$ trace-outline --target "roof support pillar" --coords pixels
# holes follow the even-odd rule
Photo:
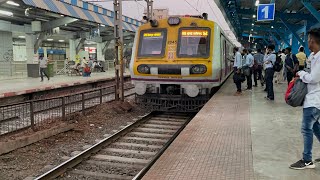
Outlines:
[[[320,14],[312,5],[310,1],[311,0],[303,0],[301,1],[302,3],[309,11],[318,21],[319,23],[320,21]]]

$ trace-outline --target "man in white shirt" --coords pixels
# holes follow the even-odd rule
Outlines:
[[[246,54],[246,58],[245,62],[243,66],[244,66],[244,69],[247,69],[249,73],[246,75],[247,83],[247,90],[252,90],[252,69],[254,61],[254,58],[251,53],[252,53],[252,50],[246,50],[245,48],[244,53]]]
[[[319,124],[320,116],[320,28],[309,30],[308,35],[308,46],[313,54],[311,57],[311,72],[309,73],[304,71],[300,71],[297,73],[301,80],[305,83],[307,83],[308,92],[305,98],[303,110],[303,114],[302,127],[301,129],[303,137],[304,143],[304,150],[302,154],[303,158],[290,166],[290,168],[295,169],[299,169],[316,168],[312,161],[312,159],[313,133],[317,138],[320,142],[320,122]],[[320,158],[315,160],[315,162],[320,162]]]
[[[42,55],[41,54],[39,58],[40,74],[41,78],[41,82],[43,82],[43,73],[47,78],[49,81],[50,79],[48,75],[47,72],[48,59]]]
[[[267,95],[266,99],[269,100],[273,101],[274,99],[273,81],[274,73],[273,65],[275,64],[276,60],[276,55],[274,51],[275,47],[274,45],[269,45],[266,51],[266,54],[264,58],[265,69],[265,73],[266,85]]]
[[[234,67],[234,71],[235,75],[236,75],[240,76],[241,74],[242,60],[242,56],[240,52],[239,53],[239,48],[237,47],[235,47],[233,51],[234,51],[235,55]],[[242,94],[241,86],[241,82],[240,81],[236,81],[235,83],[237,88],[237,92],[234,94],[237,96]]]

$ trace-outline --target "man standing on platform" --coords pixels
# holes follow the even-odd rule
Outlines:
[[[249,49],[249,50],[244,51],[246,55],[246,61],[245,59],[244,67],[247,68],[249,73],[247,75],[246,73],[247,85],[247,90],[252,90],[252,70],[254,59],[254,58],[251,53],[252,53],[252,50]]]
[[[287,78],[288,84],[290,83],[298,69],[298,66],[299,62],[296,56],[297,55],[292,54],[291,51],[292,49],[289,47],[288,46],[285,50],[286,54],[285,66],[286,68]]]
[[[296,54],[296,56],[299,62],[299,70],[304,70],[306,63],[307,57],[305,53],[304,52],[304,47],[300,47],[299,49],[299,53]]]
[[[261,86],[265,85],[263,84],[262,73],[263,65],[264,55],[260,52],[262,52],[261,49],[258,49],[256,54],[252,57],[254,57],[254,66],[253,70],[254,76],[254,83],[255,83],[254,87],[257,87],[257,80],[260,80],[261,84]]]
[[[234,51],[235,55],[234,68],[234,72],[236,76],[241,76],[242,59],[242,56],[240,52],[239,53],[239,48],[237,47],[235,47],[233,51]],[[235,82],[237,89],[237,93],[236,91],[235,95],[241,95],[242,92],[241,87],[241,81],[235,81]]]
[[[43,74],[48,78],[48,82],[50,79],[48,75],[47,72],[48,59],[42,55],[40,55],[39,62],[40,70],[41,82],[43,82]]]
[[[275,47],[274,45],[269,45],[266,51],[266,54],[264,58],[265,70],[266,87],[267,93],[267,97],[264,97],[268,100],[274,100],[274,95],[273,82],[274,72],[273,65],[275,64],[276,60],[276,55],[274,51]]]
[[[303,158],[290,166],[289,168],[301,170],[299,169],[316,168],[312,160],[313,135],[313,133],[320,142],[320,122],[319,124],[320,118],[320,28],[309,30],[308,35],[308,46],[313,54],[310,58],[311,58],[311,71],[310,73],[303,71],[299,71],[297,74],[304,83],[307,83],[307,87],[308,91],[307,95],[305,96],[303,112],[302,126],[301,131],[303,136],[304,144],[304,149],[302,154]],[[320,158],[315,160],[315,162],[320,162]]]

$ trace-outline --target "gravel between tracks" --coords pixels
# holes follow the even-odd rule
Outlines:
[[[76,126],[75,130],[60,134],[40,141],[36,143],[23,148],[18,149],[10,153],[0,156],[0,180],[15,179],[23,179],[29,176],[36,176],[47,171],[44,167],[50,165],[57,165],[63,162],[62,156],[71,156],[71,152],[76,151],[83,151],[82,147],[89,144],[91,145],[96,144],[95,139],[104,139],[103,134],[113,134],[112,130],[119,130],[120,126],[126,126],[128,121],[131,121],[139,116],[147,113],[147,110],[142,109],[134,105],[133,98],[128,98],[128,101],[134,106],[131,112],[127,113],[119,113],[119,111],[115,112],[113,108],[117,107],[115,102],[108,103],[97,107],[85,116],[79,114],[69,121],[75,122]]]

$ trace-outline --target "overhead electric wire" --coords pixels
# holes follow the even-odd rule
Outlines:
[[[195,10],[200,13],[198,9],[196,8],[186,0],[184,0],[187,4]]]

